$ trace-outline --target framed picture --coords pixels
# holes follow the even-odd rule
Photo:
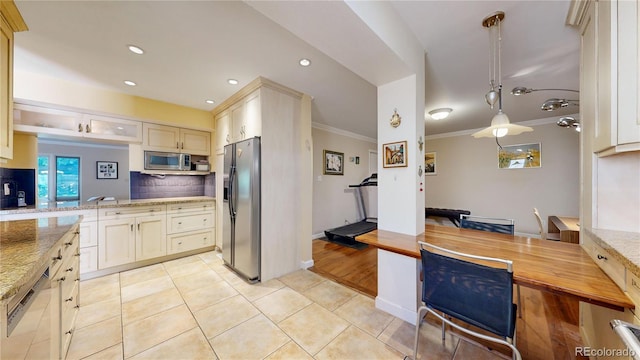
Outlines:
[[[405,167],[408,165],[407,158],[407,140],[398,142],[383,144],[382,148],[383,158],[383,168],[398,167]]]
[[[499,168],[504,169],[531,168],[537,168],[541,167],[541,154],[540,143],[534,143],[530,144],[522,144],[518,145],[502,146],[502,148],[498,148],[498,162]]]
[[[325,150],[323,151],[324,169],[324,175],[344,175],[344,153],[337,152],[333,151]]]
[[[425,152],[424,159],[425,163],[424,165],[425,171],[425,175],[436,175],[436,152]]]
[[[118,163],[109,161],[97,161],[97,179],[118,179]]]

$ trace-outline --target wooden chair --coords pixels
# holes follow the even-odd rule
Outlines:
[[[513,303],[513,277],[512,262],[508,260],[471,255],[450,250],[423,242],[419,242],[424,279],[422,287],[422,300],[425,304],[419,307],[417,317],[413,359],[417,358],[420,325],[426,313],[432,313],[442,321],[442,339],[445,340],[445,325],[447,324],[471,336],[508,346],[512,351],[513,359],[521,360],[521,356],[515,345],[516,313],[517,306]],[[454,318],[496,335],[490,336],[454,323],[450,318]],[[466,260],[481,260],[483,265]],[[489,263],[493,266],[484,265]]]
[[[558,241],[560,241],[560,234],[558,233],[547,233],[544,228],[542,220],[537,208],[534,207],[533,209],[539,228],[539,233],[542,239]]]

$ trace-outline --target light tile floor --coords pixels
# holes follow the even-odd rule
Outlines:
[[[67,359],[348,359],[400,359],[412,354],[415,327],[375,308],[374,299],[305,270],[300,270],[276,279],[250,286],[225,266],[216,252],[208,252],[159,264],[81,282],[81,306]],[[484,348],[448,334],[444,345],[440,339],[440,328],[426,323],[421,326],[420,359],[496,359],[496,354]]]

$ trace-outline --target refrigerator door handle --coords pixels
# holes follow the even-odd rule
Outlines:
[[[232,165],[230,169],[229,182],[229,188],[228,186],[229,195],[228,200],[229,198],[229,207],[230,217],[232,220],[235,219],[236,211],[234,202],[235,202],[234,190],[235,173],[236,171],[235,166]]]

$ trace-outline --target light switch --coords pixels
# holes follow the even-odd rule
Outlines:
[[[10,183],[4,183],[3,185],[4,191],[4,195],[6,196],[10,195]]]

